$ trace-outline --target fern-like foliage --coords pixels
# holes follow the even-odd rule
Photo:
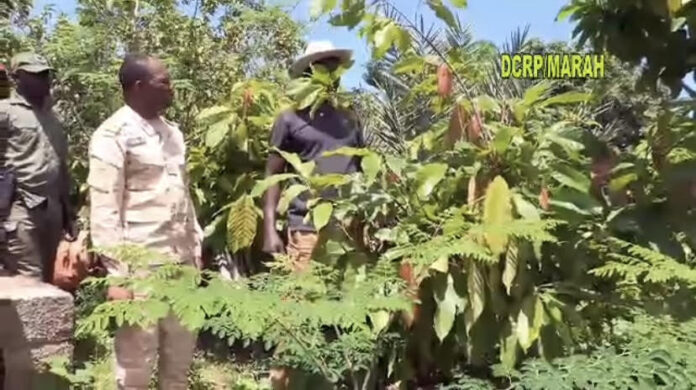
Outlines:
[[[402,293],[403,287],[393,266],[387,262],[380,262],[370,268],[364,279],[342,281],[337,269],[314,263],[309,272],[295,274],[282,265],[271,266],[271,272],[232,282],[224,280],[217,275],[202,274],[192,267],[179,265],[172,262],[153,268],[137,268],[142,255],[156,256],[152,251],[127,247],[112,249],[108,253],[131,254],[133,258],[119,257],[129,264],[132,273],[126,278],[92,279],[89,283],[114,284],[134,290],[136,299],[131,301],[111,301],[102,303],[78,323],[78,334],[100,333],[124,324],[148,326],[172,312],[192,331],[209,330],[215,335],[232,343],[237,340],[261,341],[269,348],[274,348],[274,356],[279,363],[321,374],[325,378],[337,382],[349,377],[367,381],[371,370],[382,350],[384,339],[389,336],[389,327],[370,320],[382,312],[388,318],[394,313],[410,309],[411,303]],[[208,285],[200,286],[205,277]]]
[[[696,287],[696,269],[669,256],[655,250],[617,239],[610,239],[608,250],[616,250],[616,252],[607,254],[609,261],[600,267],[593,269],[591,273],[604,278],[618,277],[628,284],[646,283],[655,284],[682,283],[690,288]]]

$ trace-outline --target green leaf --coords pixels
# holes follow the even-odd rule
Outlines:
[[[370,153],[362,159],[361,164],[362,169],[367,177],[367,184],[371,185],[382,168],[382,162],[380,157],[376,154]]]
[[[500,342],[500,359],[502,364],[506,369],[510,370],[514,368],[517,362],[517,349],[518,341],[516,332],[512,331],[512,327],[509,322],[506,323],[504,331],[501,333],[502,339]]]
[[[470,329],[476,322],[482,313],[485,305],[485,278],[481,266],[472,260],[468,260],[467,289],[470,306],[472,311],[470,321],[467,325],[467,329]]]
[[[538,83],[526,90],[523,99],[523,104],[528,107],[533,105],[550,91],[552,84],[547,80]]]
[[[444,292],[440,291],[440,294],[436,293],[434,295],[437,305],[435,316],[433,320],[433,328],[440,342],[444,340],[450,332],[453,326],[457,310],[457,305],[460,299],[455,290],[452,276],[448,273]]]
[[[442,256],[431,264],[429,268],[437,271],[443,273],[447,273],[449,268],[449,260],[447,256]]]
[[[286,214],[290,202],[302,193],[310,189],[306,185],[298,184],[293,184],[287,189],[283,192],[281,197],[278,203],[277,210],[278,214]]]
[[[382,58],[391,47],[395,45],[401,49],[406,49],[410,43],[410,35],[398,25],[395,22],[391,21],[375,33],[373,42],[375,49],[374,57],[378,58]]]
[[[256,182],[250,194],[251,197],[257,197],[262,195],[272,186],[289,179],[299,177],[298,175],[294,174],[277,174],[265,178]]]
[[[448,7],[444,5],[443,0],[427,0],[428,5],[434,12],[437,17],[445,22],[450,28],[456,29],[458,26],[454,15]]]
[[[363,157],[372,153],[367,149],[362,148],[346,147],[340,147],[340,148],[322,153],[322,156],[327,157],[338,155],[347,156],[358,156]]]
[[[487,95],[482,95],[473,99],[474,105],[478,107],[482,112],[500,112],[501,108],[500,104],[496,100],[491,97]]]
[[[333,207],[332,203],[328,202],[322,202],[313,208],[312,212],[315,229],[320,230],[328,224],[330,218],[333,211]]]
[[[314,161],[310,161],[303,163],[298,155],[293,153],[289,153],[276,148],[275,152],[279,153],[294,169],[297,172],[304,178],[309,178],[312,174],[314,170],[316,164]]]
[[[339,174],[326,174],[324,175],[311,176],[310,182],[313,187],[317,187],[321,189],[328,187],[334,187],[341,186],[350,182],[350,178],[349,175]]]
[[[522,306],[518,314],[516,332],[519,343],[525,353],[538,338],[543,323],[545,314],[543,304],[536,295],[529,296],[523,301]]]
[[[617,192],[621,190],[627,186],[634,181],[639,180],[637,174],[633,173],[629,173],[613,179],[609,183],[609,188],[611,192]]]
[[[576,5],[572,4],[573,5],[567,5],[565,6],[561,9],[556,17],[556,21],[563,21],[576,12],[580,7]]]
[[[411,55],[403,58],[397,62],[394,66],[394,73],[399,74],[403,74],[421,71],[422,72],[425,66],[425,62],[423,58],[415,55]]]
[[[508,246],[505,258],[505,262],[504,269],[502,277],[502,282],[506,289],[507,294],[510,295],[512,286],[515,278],[517,274],[519,265],[519,259],[518,246],[513,242]]]
[[[453,5],[457,8],[466,8],[468,5],[468,0],[450,0]]]
[[[229,113],[233,111],[227,106],[214,106],[202,110],[197,116],[196,119],[199,121],[205,121],[210,118],[215,117],[224,113]]]
[[[415,181],[417,186],[416,193],[421,200],[427,199],[437,185],[445,176],[448,166],[449,165],[438,163],[433,163],[422,166],[417,172]]]
[[[228,215],[227,228],[227,243],[231,252],[235,253],[244,248],[250,247],[253,242],[256,235],[257,223],[257,216],[256,209],[252,196],[244,195],[236,201],[233,204]]]
[[[321,93],[325,90],[324,86],[314,81],[310,78],[303,77],[295,79],[290,82],[289,89],[287,93],[290,98],[295,102],[298,109],[305,109],[313,105],[318,99]]]
[[[592,96],[592,94],[575,91],[572,91],[564,93],[549,98],[539,103],[539,106],[543,107],[555,105],[560,104],[574,104],[586,102],[590,100]]]
[[[360,23],[365,16],[365,0],[343,0],[342,5],[342,12],[336,15],[329,20],[329,23],[334,26],[343,26],[352,29]]]
[[[491,126],[495,131],[494,139],[492,141],[492,146],[494,151],[498,154],[503,154],[507,149],[509,147],[514,136],[522,133],[521,129],[517,127],[511,127],[496,123],[497,124],[491,124]]]
[[[559,166],[555,167],[555,171],[550,176],[560,183],[566,186],[577,190],[584,193],[589,191],[591,184],[590,179],[584,174],[572,168],[560,164]]]
[[[529,202],[520,194],[515,193],[512,198],[515,205],[515,209],[520,216],[525,219],[536,220],[540,220],[541,218],[539,210],[533,204]]]
[[[388,324],[390,319],[390,315],[388,311],[378,311],[370,314],[370,320],[372,324],[372,329],[375,334],[379,333],[386,328]]]
[[[486,191],[484,203],[483,218],[484,225],[495,230],[495,227],[501,227],[506,225],[513,220],[512,214],[511,193],[506,181],[499,175],[489,185]],[[486,234],[486,242],[495,256],[502,254],[505,250],[508,241],[508,237],[506,233],[493,231]]]
[[[327,13],[331,11],[335,8],[337,4],[337,0],[312,0],[310,11],[310,16],[313,20],[319,17],[323,14]]]
[[[213,149],[217,147],[225,138],[229,130],[230,120],[223,120],[214,124],[209,127],[206,133],[205,139],[205,143],[207,147]]]

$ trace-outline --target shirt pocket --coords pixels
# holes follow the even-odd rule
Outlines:
[[[126,189],[130,191],[140,191],[153,190],[158,188],[166,174],[166,164],[161,154],[155,150],[152,150],[152,146],[146,144],[132,150],[127,154],[126,169]]]

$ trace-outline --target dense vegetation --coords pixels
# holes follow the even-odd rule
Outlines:
[[[312,0],[312,17],[328,16],[336,28],[352,28],[369,42],[373,55],[364,78],[377,92],[335,90],[333,81],[345,68],[332,74],[318,70],[311,79],[288,80],[284,69],[302,47],[301,26],[280,9],[251,0],[109,2],[82,0],[75,20],[49,12],[29,19],[24,2],[10,2],[0,32],[4,56],[25,47],[44,52],[59,70],[55,96],[70,135],[74,175],[84,184],[86,143],[94,127],[120,104],[114,75],[123,52],[142,49],[166,59],[176,80],[177,102],[168,114],[188,132],[190,172],[209,251],[231,277],[170,266],[145,279],[95,279],[79,290],[81,352],[75,365],[56,361],[51,370],[79,388],[108,388],[110,331],[120,322],[149,323],[172,308],[190,328],[202,331],[200,355],[191,373],[192,388],[267,388],[264,370],[273,362],[296,368],[295,388],[408,388],[479,389],[692,388],[696,273],[694,266],[695,124],[690,117],[691,102],[673,104],[692,59],[671,55],[669,50],[695,52],[676,37],[696,25],[694,3],[667,1],[669,20],[655,22],[626,2],[572,1],[558,16],[573,15],[581,42],[547,43],[528,38],[526,31],[515,31],[504,48],[474,39],[456,15],[466,0],[428,0],[439,21],[433,29],[403,15],[390,0]],[[262,178],[270,126],[277,112],[288,106],[315,107],[324,100],[354,108],[362,119],[370,147],[333,152],[362,156],[362,172],[354,175],[316,175],[312,163],[284,154],[297,173]],[[292,178],[300,180],[284,189],[279,208],[282,214],[291,198],[308,189],[313,194],[310,217],[322,232],[311,274],[293,275],[282,255],[272,260],[260,252],[260,198],[268,187]],[[598,80],[504,80],[499,76],[499,52],[589,51],[607,49],[607,79]],[[651,46],[622,30],[613,31],[605,14],[629,14],[651,26]],[[108,283],[156,291],[149,300],[136,303],[103,301],[101,293]],[[123,247],[120,257],[137,265],[153,255],[140,248]],[[336,187],[342,196],[329,200],[319,196],[326,187]],[[84,205],[84,187],[75,188],[75,202]],[[672,61],[665,72],[654,71],[660,59]],[[668,12],[658,6],[652,18]]]

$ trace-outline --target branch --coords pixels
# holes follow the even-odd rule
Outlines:
[[[350,372],[354,390],[361,390],[358,384],[359,382],[351,360],[350,360],[346,350],[343,345],[341,347],[344,358],[348,366]],[[333,327],[337,334],[340,340],[342,334],[337,326],[333,324]]]

